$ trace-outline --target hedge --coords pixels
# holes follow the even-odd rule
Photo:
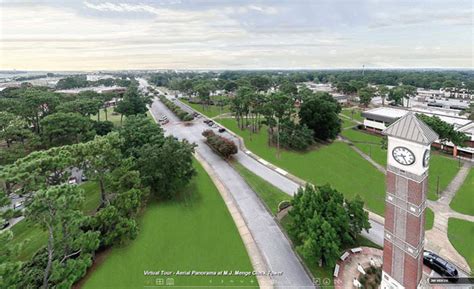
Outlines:
[[[217,135],[211,130],[205,130],[202,134],[206,139],[206,143],[215,151],[222,155],[224,158],[228,158],[232,155],[237,153],[238,149],[235,143],[231,140],[221,136]]]
[[[182,109],[174,103],[166,98],[165,96],[161,95],[160,94],[159,98],[161,102],[165,104],[180,120],[185,121],[190,121],[194,119],[193,115],[190,114]]]

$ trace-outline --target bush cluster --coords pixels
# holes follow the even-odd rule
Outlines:
[[[166,98],[165,96],[161,95],[159,97],[160,101],[164,103],[171,111],[173,111],[178,118],[183,121],[190,121],[194,119],[194,117],[190,114],[182,109],[171,101]]]
[[[205,130],[202,134],[206,139],[207,144],[217,152],[223,156],[224,158],[228,158],[232,155],[237,153],[238,149],[235,143],[229,139],[226,138],[215,134],[212,130]]]

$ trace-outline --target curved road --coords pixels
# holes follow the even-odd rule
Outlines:
[[[162,127],[167,135],[172,135],[181,139],[186,139],[197,144],[196,151],[210,166],[214,171],[217,176],[225,185],[233,197],[269,269],[274,272],[281,272],[281,275],[277,275],[272,277],[276,288],[314,288],[313,282],[294,253],[289,242],[284,234],[280,229],[275,220],[266,209],[255,193],[242,178],[228,163],[218,156],[203,142],[202,131],[209,128],[201,121],[204,119],[197,119],[190,125],[186,126],[179,121],[174,114],[170,111],[158,100],[154,100],[150,108],[151,113],[157,119],[163,115],[167,116],[170,122]],[[285,182],[284,177],[277,174],[270,176],[277,182]],[[296,189],[297,185],[291,183],[291,189]],[[240,162],[240,157],[245,158],[243,153],[238,156]],[[142,80],[140,83],[146,86],[146,82]],[[263,165],[261,169],[267,169]],[[255,171],[255,166],[251,168]]]

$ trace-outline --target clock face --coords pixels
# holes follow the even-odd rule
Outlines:
[[[400,147],[395,147],[392,152],[392,155],[395,160],[399,163],[406,166],[411,165],[415,162],[415,158],[414,154],[407,148],[398,146]]]
[[[430,158],[430,151],[427,149],[426,149],[423,156],[423,165],[424,167],[428,167],[428,165]]]

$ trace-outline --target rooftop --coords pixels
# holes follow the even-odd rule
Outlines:
[[[392,124],[383,131],[385,135],[399,138],[419,143],[426,145],[430,144],[440,137],[427,125],[422,121],[417,118],[414,113],[410,112]]]

